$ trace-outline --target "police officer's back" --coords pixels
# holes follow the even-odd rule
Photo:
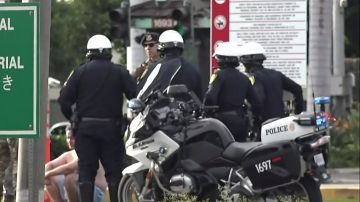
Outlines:
[[[77,113],[74,131],[76,142],[75,149],[79,158],[79,183],[80,193],[82,201],[92,201],[93,197],[94,179],[98,165],[100,159],[105,169],[111,201],[117,201],[117,188],[121,178],[122,164],[124,153],[124,147],[120,133],[121,128],[123,93],[129,99],[133,98],[136,93],[136,83],[125,68],[114,64],[110,62],[111,56],[111,42],[104,35],[95,35],[89,39],[87,46],[88,51],[87,55],[88,61],[84,64],[74,70],[67,82],[61,91],[59,101],[64,116],[69,120],[73,115],[72,107],[75,103]]]
[[[235,68],[239,65],[237,49],[236,45],[230,42],[225,42],[220,44],[216,49],[214,55],[218,62],[219,68],[212,76],[210,82],[209,87],[205,95],[205,105],[219,105],[219,111],[216,117],[224,123],[229,129],[233,135],[236,141],[242,142],[246,141],[247,128],[244,107],[243,109],[245,98],[250,102],[255,113],[261,108],[260,101],[256,95],[254,90],[247,76],[240,72]]]
[[[181,84],[185,84],[189,90],[193,91],[201,100],[203,95],[201,84],[201,78],[198,69],[192,64],[188,62],[183,58],[181,57],[183,50],[184,46],[184,42],[180,34],[173,30],[167,30],[162,33],[159,38],[159,50],[163,58],[148,68],[152,71],[146,81],[138,96],[140,98],[144,98],[148,95],[155,89],[164,90],[170,85]]]
[[[245,67],[248,73],[254,76],[255,80],[254,86],[259,96],[262,100],[264,106],[261,113],[262,122],[268,119],[278,117],[284,117],[285,115],[283,97],[283,90],[289,91],[293,94],[295,103],[295,113],[297,114],[302,112],[303,108],[303,99],[302,90],[301,86],[280,72],[272,69],[268,69],[264,68],[262,64],[265,59],[266,61],[265,51],[261,45],[255,42],[251,42],[244,44],[241,48],[241,54],[240,61]]]

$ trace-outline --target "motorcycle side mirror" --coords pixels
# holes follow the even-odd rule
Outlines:
[[[132,100],[128,101],[127,106],[133,113],[138,113],[144,110],[145,106],[145,105],[140,99],[134,98],[135,99],[130,99]]]
[[[189,90],[188,89],[186,86],[186,85],[181,84],[179,85],[172,85],[167,88],[166,93],[166,94],[170,96],[174,96],[188,93]]]

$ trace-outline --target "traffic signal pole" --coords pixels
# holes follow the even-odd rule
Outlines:
[[[41,39],[40,48],[40,79],[41,77],[40,86],[40,133],[38,138],[34,139],[29,139],[21,138],[19,142],[19,146],[17,188],[16,202],[39,202],[44,200],[44,168],[45,150],[46,128],[46,113],[48,89],[48,77],[50,44],[51,5],[51,1],[45,0],[39,0],[40,4],[40,41]],[[35,1],[22,0],[22,3],[35,2]]]

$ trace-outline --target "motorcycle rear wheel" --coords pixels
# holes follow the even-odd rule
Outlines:
[[[287,202],[323,202],[322,197],[319,185],[318,184],[311,176],[307,175],[306,175],[302,178],[301,178],[299,182],[282,187],[279,188],[268,192],[265,201]]]

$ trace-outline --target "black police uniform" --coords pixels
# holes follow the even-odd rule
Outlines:
[[[159,61],[151,66],[149,73],[155,69],[157,65],[161,65],[159,71],[157,75],[145,92],[142,94],[141,99],[145,98],[155,89],[163,91],[170,85],[182,84],[186,85],[188,89],[192,91],[197,95],[201,101],[203,97],[203,93],[201,85],[201,79],[200,74],[197,68],[192,64],[188,62],[177,54],[170,51],[164,55],[164,58]]]
[[[297,114],[303,112],[303,99],[302,90],[301,86],[280,72],[272,69],[266,69],[261,65],[257,65],[251,68],[251,72],[255,78],[255,87],[257,90],[259,97],[262,97],[263,101],[263,106],[261,113],[262,121],[266,121],[268,119],[278,117],[284,117],[285,115],[283,97],[283,89],[292,93],[294,97],[295,107],[295,113]]]
[[[136,92],[136,82],[125,68],[112,63],[107,59],[93,59],[88,62],[75,69],[60,93],[59,102],[63,113],[66,118],[70,120],[72,113],[71,105],[76,104],[77,120],[76,126],[74,130],[75,138],[75,149],[79,159],[79,182],[81,190],[81,183],[86,184],[93,184],[99,164],[99,159],[104,167],[106,174],[106,178],[110,192],[116,193],[118,185],[122,176],[123,164],[123,160],[125,153],[121,132],[123,93],[129,99],[135,97]]]
[[[216,117],[226,125],[234,137],[236,141],[241,142],[245,142],[247,133],[247,120],[245,119],[244,100],[247,99],[251,103],[253,112],[254,114],[258,114],[261,107],[261,103],[254,90],[249,79],[242,73],[233,67],[224,67],[214,73],[211,78],[209,87],[205,95],[204,101],[205,105],[219,105],[219,111]]]

